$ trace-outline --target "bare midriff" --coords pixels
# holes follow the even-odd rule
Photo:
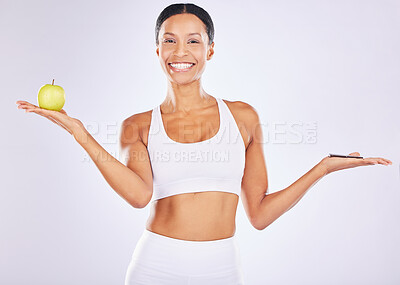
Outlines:
[[[146,225],[146,229],[152,232],[169,237],[178,239],[194,241],[205,241],[222,239],[232,237],[235,233],[236,228],[235,223],[236,211],[239,198],[236,194],[232,193],[217,191],[208,191],[204,192],[200,192],[180,194],[160,199],[153,202],[150,208],[150,215]]]

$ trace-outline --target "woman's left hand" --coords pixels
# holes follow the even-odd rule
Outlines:
[[[379,164],[386,165],[390,165],[393,163],[389,160],[381,157],[372,157],[360,159],[361,158],[350,158],[332,157],[326,156],[328,157],[323,158],[320,163],[324,169],[326,174],[328,174],[335,171],[362,166]],[[354,156],[360,156],[360,153],[356,152],[348,154]]]

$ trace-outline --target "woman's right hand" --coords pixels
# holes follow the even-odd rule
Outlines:
[[[25,112],[33,112],[47,118],[54,123],[60,126],[73,135],[76,140],[82,133],[86,131],[84,126],[81,121],[75,118],[68,116],[65,110],[61,109],[60,111],[48,110],[37,106],[26,101],[20,100],[16,102],[18,105],[18,109],[25,109]]]

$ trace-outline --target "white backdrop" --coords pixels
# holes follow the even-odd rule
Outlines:
[[[213,96],[247,102],[257,109],[263,126],[270,192],[278,191],[290,185],[329,153],[349,153],[357,150],[364,156],[381,156],[392,160],[392,166],[377,165],[344,170],[330,174],[314,185],[298,204],[261,232],[251,227],[240,200],[237,216],[237,235],[247,285],[278,284],[400,284],[399,182],[400,140],[398,106],[400,67],[400,5],[398,1],[342,1],[280,1],[194,1],[208,11],[215,23],[215,56],[208,62],[203,78],[204,89]],[[39,115],[17,109],[16,100],[25,100],[37,104],[37,92],[42,85],[51,84],[52,78],[67,91],[65,109],[70,116],[80,119],[104,148],[117,158],[119,127],[123,119],[135,113],[147,111],[161,103],[166,93],[166,79],[155,52],[154,26],[158,14],[172,1],[104,1],[39,1],[1,0],[0,15],[1,44],[0,49],[1,135],[2,150],[0,204],[0,284],[122,284],[134,248],[145,226],[150,208],[134,209],[113,191],[84,150],[65,130]]]

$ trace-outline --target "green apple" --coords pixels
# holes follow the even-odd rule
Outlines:
[[[60,111],[63,107],[65,103],[65,93],[64,89],[60,86],[54,85],[54,78],[53,81],[51,85],[50,84],[46,84],[42,86],[39,90],[38,95],[38,103],[40,108],[42,108],[50,110]]]

